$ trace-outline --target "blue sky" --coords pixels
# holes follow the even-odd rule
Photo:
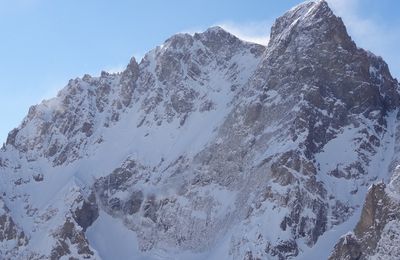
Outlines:
[[[243,39],[263,43],[267,43],[270,27],[274,20],[290,8],[304,1],[296,0],[287,0],[283,1],[265,0],[240,1],[236,0],[156,0],[136,1],[121,0],[117,1],[95,0],[0,0],[0,92],[0,143],[5,140],[8,132],[20,123],[31,105],[38,103],[45,98],[55,96],[58,90],[65,86],[70,78],[80,77],[86,73],[98,76],[101,70],[116,71],[122,70],[132,56],[139,58],[145,53],[156,46],[175,33],[202,31],[213,25],[220,25]],[[388,63],[394,76],[400,79],[400,53],[398,46],[400,39],[400,0],[327,0],[337,15],[342,17],[348,28],[350,34],[359,46],[368,49],[384,58]]]

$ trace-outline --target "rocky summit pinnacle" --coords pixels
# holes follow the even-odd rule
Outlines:
[[[72,80],[53,98],[32,107],[20,126],[11,131],[0,154],[0,259],[115,259],[119,256],[137,259],[323,259],[361,259],[389,257],[388,247],[398,249],[395,244],[386,241],[399,237],[398,167],[400,163],[399,84],[391,75],[385,62],[379,57],[357,47],[348,34],[342,20],[334,14],[325,1],[312,1],[296,6],[275,21],[268,46],[243,41],[219,27],[213,27],[201,33],[174,35],[146,54],[140,62],[132,58],[123,72],[114,74],[104,72],[98,77],[86,76]]]
[[[271,30],[271,34],[270,47],[280,44],[285,45],[292,41],[303,41],[304,47],[311,47],[323,42],[330,42],[339,44],[346,50],[354,49],[355,45],[351,40],[342,21],[339,17],[335,16],[325,1],[315,1],[301,4],[287,12],[286,14],[276,20]]]

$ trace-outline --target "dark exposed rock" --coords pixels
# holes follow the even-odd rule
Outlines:
[[[38,173],[33,175],[33,179],[37,182],[40,182],[44,180],[44,175],[42,173]]]
[[[62,257],[70,257],[71,252],[70,245],[77,246],[77,253],[81,258],[86,259],[93,259],[94,253],[90,248],[87,240],[83,232],[76,228],[75,223],[71,219],[67,218],[63,226],[57,231],[53,235],[57,241],[56,246],[52,249],[50,258],[53,260],[59,259]]]
[[[296,241],[292,240],[288,240],[286,241],[282,241],[276,246],[271,246],[271,244],[267,244],[266,249],[265,247],[265,252],[271,255],[276,257],[280,260],[289,259],[298,255],[299,251]]]
[[[352,234],[348,234],[341,238],[338,244],[336,245],[332,255],[331,255],[329,259],[331,260],[335,259],[346,260],[357,260],[366,259],[364,254],[364,256],[363,257],[363,252],[359,242],[356,237]]]
[[[29,238],[25,234],[23,230],[19,227],[17,225],[13,219],[8,208],[5,204],[2,197],[0,195],[0,243],[7,243],[11,246],[8,250],[4,251],[0,250],[0,257],[6,256],[10,257],[9,253],[14,250],[18,250],[19,246],[20,247],[26,246],[29,242]]]
[[[16,138],[18,134],[18,129],[14,129],[8,134],[6,142],[6,145],[10,145],[15,146]]]
[[[136,191],[131,194],[129,199],[128,200],[124,202],[123,210],[125,214],[127,214],[131,215],[137,213],[140,209],[141,205],[143,201],[144,195],[143,197],[143,192],[139,191]]]
[[[144,202],[143,209],[144,213],[143,216],[149,218],[154,222],[158,221],[157,220],[157,214],[158,204],[154,195],[152,195]]]
[[[85,122],[82,127],[81,130],[82,132],[86,134],[87,137],[91,136],[93,132],[93,125],[91,123]]]
[[[384,230],[388,223],[394,221],[400,221],[400,204],[389,196],[386,190],[386,186],[383,182],[378,184],[374,184],[369,190],[363,207],[360,219],[355,228],[353,233],[346,235],[340,239],[336,245],[329,259],[346,259],[350,260],[357,259],[368,259],[375,254],[380,252],[378,250],[378,242],[382,239]]]
[[[80,207],[77,207],[73,213],[73,217],[76,222],[83,230],[84,233],[88,227],[92,225],[94,221],[98,218],[99,214],[99,210],[94,193],[92,193],[87,200],[82,197],[79,198],[81,205]]]
[[[132,187],[132,184],[143,178],[143,174],[146,174],[147,169],[132,160],[127,160],[121,167],[114,170],[111,174],[96,181],[94,185],[94,190],[100,202],[109,214],[114,215],[128,214],[129,215],[135,214],[139,212],[144,200],[144,196],[143,192]],[[114,197],[114,194],[120,191],[129,191],[129,196],[124,198]],[[149,210],[147,205],[146,212]]]
[[[133,93],[136,87],[136,82],[138,78],[139,74],[139,66],[135,58],[132,58],[126,69],[122,74],[121,81],[122,84],[123,82],[123,87],[121,88],[122,104],[127,107],[131,104],[133,97]]]

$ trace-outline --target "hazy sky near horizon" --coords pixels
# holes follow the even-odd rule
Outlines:
[[[175,0],[117,1],[95,0],[0,0],[0,94],[0,143],[5,141],[8,132],[19,125],[31,105],[37,104],[42,100],[55,96],[58,90],[64,87],[70,78],[80,77],[85,74],[99,75],[102,70],[114,72],[122,70],[133,55],[139,59],[148,51],[161,44],[170,36],[179,32],[194,32],[203,31],[211,26],[219,25],[242,39],[267,44],[270,28],[275,19],[287,10],[304,1],[298,0],[287,0],[283,1],[263,0],[242,1],[234,0]],[[400,0],[327,0],[337,15],[342,17],[350,34],[359,46],[369,50],[385,59],[395,77],[400,78],[400,52],[398,46],[400,39]]]

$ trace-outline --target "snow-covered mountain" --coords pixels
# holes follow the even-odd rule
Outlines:
[[[384,257],[393,231],[398,239],[400,189],[396,175],[389,181],[400,160],[399,84],[390,74],[387,64],[379,57],[357,47],[348,34],[342,20],[334,15],[325,1],[318,0],[304,3],[290,10],[275,21],[268,46],[245,42],[216,26],[202,33],[173,35],[162,45],[147,53],[139,63],[133,58],[122,73],[114,74],[102,73],[100,77],[85,76],[71,81],[54,98],[32,107],[20,126],[10,133],[0,153],[0,258],[9,259],[302,259],[358,259],[362,251],[364,257]]]

